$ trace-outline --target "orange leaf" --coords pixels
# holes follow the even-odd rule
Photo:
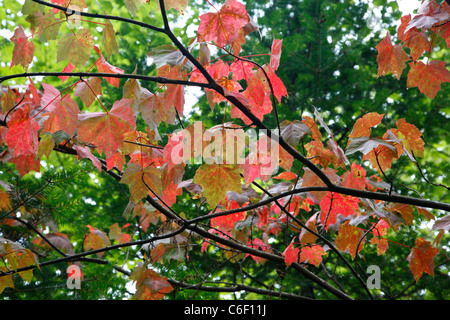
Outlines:
[[[418,282],[424,272],[432,276],[434,275],[434,268],[435,266],[433,258],[438,254],[439,250],[431,245],[431,243],[427,241],[420,237],[416,239],[415,243],[415,247],[411,249],[411,251],[407,258],[410,266],[410,269],[413,274],[415,281]]]
[[[405,67],[405,62],[409,61],[409,57],[401,46],[397,45],[394,46],[391,41],[391,37],[389,32],[387,32],[386,37],[375,47],[378,51],[377,61],[378,63],[378,72],[377,77],[383,76],[389,72],[392,72],[397,79],[400,79],[402,72]]]
[[[420,91],[428,97],[428,98],[433,99],[441,88],[441,82],[450,82],[450,73],[446,67],[446,62],[442,61],[437,61],[433,60],[426,64],[421,61],[409,63],[410,68],[407,79],[407,88],[418,87]]]
[[[340,226],[338,235],[335,240],[336,248],[341,251],[346,251],[347,249],[353,260],[354,259],[358,250],[359,253],[362,250],[364,245],[364,241],[359,242],[363,236],[365,232],[361,229],[357,227],[350,225],[348,220],[346,221]]]
[[[319,267],[320,264],[322,260],[322,256],[326,254],[322,246],[316,245],[312,245],[314,246],[306,246],[301,249],[300,256],[300,263],[303,262],[307,262],[314,265],[314,266]]]
[[[99,72],[106,73],[123,74],[124,72],[125,71],[108,63],[105,59],[101,53],[100,49],[96,46],[94,46],[95,51],[99,54],[100,57],[98,61],[97,59],[96,65]],[[119,88],[120,79],[118,78],[108,77],[104,77],[104,79],[112,85],[118,88]]]

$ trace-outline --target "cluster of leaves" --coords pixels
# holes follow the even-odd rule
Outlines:
[[[450,73],[445,66],[446,61],[432,60],[429,55],[438,42],[438,38],[442,38],[448,47],[450,47],[450,31],[449,27],[450,11],[450,6],[445,1],[440,4],[433,0],[427,0],[423,2],[416,15],[411,18],[411,14],[406,15],[401,18],[401,23],[397,30],[397,37],[400,42],[397,44],[392,44],[391,36],[388,31],[386,36],[377,46],[378,54],[377,61],[379,65],[378,76],[382,76],[390,72],[399,80],[405,67],[405,63],[409,61],[409,65],[410,69],[407,76],[407,88],[417,87],[424,94],[432,100],[441,88],[441,83],[446,82],[450,82]],[[422,60],[419,59],[428,51],[428,55]],[[405,51],[405,47],[409,49],[409,54]]]
[[[434,260],[441,237],[449,229],[448,216],[437,220],[428,208],[448,210],[448,204],[400,196],[392,192],[393,184],[385,174],[402,155],[415,163],[425,152],[420,130],[403,118],[396,122],[396,127],[377,133],[385,114],[369,113],[355,121],[345,151],[338,144],[319,112],[291,121],[278,119],[277,107],[288,95],[286,88],[276,73],[279,67],[283,41],[273,38],[267,63],[262,65],[240,56],[246,37],[257,30],[244,5],[236,0],[227,0],[220,8],[201,15],[197,35],[186,47],[174,36],[168,25],[166,10],[173,8],[183,13],[189,1],[158,1],[165,28],[161,28],[128,19],[83,13],[88,6],[84,1],[51,1],[26,0],[22,10],[30,24],[28,37],[23,26],[17,27],[11,40],[14,44],[11,66],[20,65],[26,72],[32,65],[36,41],[57,41],[56,61],[68,63],[62,72],[3,76],[1,82],[17,77],[29,77],[29,83],[24,93],[9,86],[2,90],[0,122],[0,143],[5,146],[1,161],[12,163],[21,178],[41,170],[40,160],[55,153],[65,153],[90,161],[99,172],[106,172],[129,189],[129,203],[126,210],[127,224],[86,225],[82,252],[76,253],[69,236],[61,232],[40,234],[32,243],[38,248],[54,248],[67,261],[73,262],[93,253],[102,258],[106,252],[139,244],[145,253],[144,263],[138,264],[129,276],[137,285],[136,299],[163,299],[175,286],[154,267],[189,259],[190,251],[199,240],[191,234],[201,235],[201,251],[204,255],[219,248],[230,261],[237,262],[250,257],[259,265],[271,260],[299,270],[308,278],[339,297],[348,298],[346,294],[318,279],[309,269],[318,268],[326,255],[333,251],[351,268],[343,254],[347,253],[355,261],[369,241],[381,256],[389,250],[388,235],[396,232],[400,227],[414,225],[414,211],[428,220],[436,220],[433,228],[440,231],[433,243],[423,238],[417,238],[406,259],[416,282],[425,273],[434,274]],[[448,20],[448,6],[427,2],[413,19],[404,16],[398,35],[403,44],[411,49],[412,62],[408,86],[416,86],[432,99],[443,82],[449,81],[450,75],[442,62],[423,63],[417,60],[432,44],[426,45],[422,28],[429,29],[448,40],[444,20]],[[168,36],[174,44],[155,48],[148,54],[156,66],[156,77],[127,73],[107,61],[119,50],[112,19],[139,25]],[[158,129],[163,125],[176,125],[184,113],[185,86],[197,86],[204,89],[211,110],[228,109],[231,120],[210,128],[194,123],[180,131],[167,134],[166,144]],[[43,264],[32,251],[1,237],[2,264],[0,278],[0,290],[14,286],[12,276],[18,272],[25,281],[31,281],[33,267]],[[398,79],[409,56],[400,45],[392,45],[389,34],[378,46],[379,76],[391,71]],[[224,143],[231,131],[239,133],[246,128],[269,129],[262,123],[267,116],[277,119],[277,129],[258,136],[254,148],[248,148],[243,155],[236,152],[238,141],[231,145]],[[14,201],[8,185],[2,183],[0,194],[2,218],[15,218],[22,201]],[[205,215],[196,216],[196,212],[176,212],[177,200],[186,190],[192,202],[200,198]],[[89,28],[81,25],[80,16],[104,18],[102,45],[96,44]],[[58,76],[63,84],[71,77],[80,77],[62,91],[45,82],[36,85],[32,75]],[[359,151],[377,173],[369,176],[362,166],[347,158]],[[122,90],[122,96],[109,107],[102,102],[109,86]],[[136,240],[130,226],[136,219],[148,238]],[[129,13],[134,17],[144,3],[140,1],[124,1]],[[190,144],[194,153],[180,162],[176,152]],[[286,227],[294,234],[284,245],[277,239]],[[144,80],[158,84],[153,93],[143,85]],[[191,158],[205,163],[190,171]],[[279,151],[275,165],[266,160],[275,158],[267,149]],[[211,48],[224,52],[223,56],[212,59]],[[43,230],[49,222],[42,218],[37,222]],[[62,24],[70,29],[60,37]],[[87,110],[99,105],[99,112]],[[121,89],[120,78],[127,79]],[[205,228],[197,225],[209,220]]]

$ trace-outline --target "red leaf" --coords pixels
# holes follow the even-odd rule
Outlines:
[[[73,66],[73,64],[69,62],[67,66],[62,70],[63,71],[61,72],[70,73],[74,70],[75,66],[74,64]],[[63,82],[64,82],[71,76],[58,76],[62,81]]]
[[[281,53],[282,42],[283,40],[274,39],[272,43],[270,60],[270,64],[269,64],[272,70],[277,70],[279,66],[280,63]]]
[[[433,258],[438,254],[439,250],[431,245],[431,243],[427,241],[420,237],[416,239],[415,243],[415,247],[411,249],[411,251],[407,258],[410,266],[410,269],[413,274],[415,281],[418,282],[424,272],[432,276],[434,275],[434,270],[435,266]]]
[[[44,122],[43,131],[53,133],[61,130],[72,136],[74,135],[78,124],[78,115],[80,112],[78,105],[69,95],[65,95],[62,99],[60,93],[57,89],[50,85],[42,83],[45,91],[41,99],[41,106],[45,109],[43,113],[44,116],[48,115],[48,118]]]
[[[100,58],[97,60],[96,64],[98,71],[104,73],[123,74],[124,72],[125,71],[108,63],[105,59],[101,53],[100,49],[96,46],[94,46],[95,51],[99,54]],[[119,88],[120,79],[118,78],[106,77],[103,78],[112,85],[118,88]]]
[[[441,88],[441,82],[450,82],[450,73],[446,67],[446,63],[443,61],[431,61],[427,64],[425,64],[421,61],[409,63],[410,69],[407,79],[407,88],[418,87],[420,91],[428,97],[428,98],[433,99]]]
[[[321,199],[320,203],[321,211],[319,217],[320,221],[327,231],[330,225],[334,225],[337,221],[337,216],[341,215],[345,217],[358,213],[358,207],[359,199],[355,197],[349,196],[343,196],[337,193],[328,192],[326,196]]]
[[[40,127],[38,123],[34,119],[30,118],[30,105],[26,104],[14,112],[12,119],[8,123],[8,130],[6,134],[5,141],[12,153],[14,157],[23,156],[35,156],[38,152],[38,131]]]
[[[72,148],[76,150],[79,157],[82,158],[86,158],[92,161],[92,162],[97,169],[101,172],[102,168],[101,167],[101,163],[91,152],[89,148],[90,147],[85,147],[77,145],[76,145]]]
[[[348,171],[344,173],[341,177],[342,181],[342,186],[356,189],[363,190],[365,189],[366,181],[366,171],[360,166],[355,163],[352,163],[351,167],[351,171]]]
[[[13,54],[10,69],[15,65],[22,65],[26,71],[27,70],[32,61],[34,55],[35,49],[34,43],[28,40],[28,38],[25,34],[23,27],[20,25],[15,29],[14,34],[10,39],[14,44]]]
[[[219,47],[223,47],[226,45],[231,43],[237,39],[239,35],[239,29],[245,26],[249,21],[249,17],[244,5],[235,0],[227,0],[218,12],[214,13],[207,13],[200,16],[200,25],[198,31],[198,42],[214,41]]]
[[[12,158],[10,162],[15,164],[16,168],[20,175],[22,177],[31,171],[39,172],[40,170],[40,162],[35,155],[20,155],[20,156]]]
[[[78,136],[81,141],[93,143],[97,148],[99,153],[104,152],[107,158],[109,158],[115,154],[124,144],[124,135],[126,132],[134,130],[136,125],[135,122],[134,113],[130,105],[132,100],[128,99],[123,99],[115,102],[109,113],[96,112],[79,115]]]
[[[386,74],[390,71],[398,79],[400,79],[403,70],[405,66],[405,62],[409,61],[409,57],[406,53],[401,46],[397,45],[394,46],[391,41],[391,37],[389,32],[387,32],[386,37],[375,47],[378,51],[377,61],[378,63],[378,71],[377,78]]]
[[[298,262],[299,256],[299,248],[294,248],[293,241],[294,240],[292,240],[288,247],[287,247],[283,253],[283,255],[285,258],[285,262],[287,266],[289,266],[294,262]]]

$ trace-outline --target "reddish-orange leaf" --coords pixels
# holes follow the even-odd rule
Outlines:
[[[108,73],[121,74],[125,73],[123,72],[125,71],[108,63],[103,56],[100,50],[97,46],[94,46],[95,51],[99,54],[100,57],[98,61],[97,59],[96,65],[99,72]],[[119,86],[120,79],[118,78],[108,77],[104,77],[104,79],[112,85],[118,88]]]
[[[292,263],[297,262],[298,262],[299,257],[299,253],[300,249],[295,247],[294,246],[294,240],[292,240],[288,247],[284,250],[283,255],[285,258],[285,262],[287,266],[290,266]]]
[[[339,230],[338,235],[335,240],[336,248],[341,251],[348,251],[348,252],[354,260],[356,254],[362,250],[364,246],[364,241],[360,241],[365,234],[364,230],[354,226],[350,225],[350,221],[346,221],[340,226]]]
[[[325,187],[324,182],[318,177],[316,173],[312,172],[310,169],[306,168],[303,176],[302,187]],[[333,183],[339,182],[339,176],[336,174],[336,170],[329,167],[321,170]],[[319,203],[327,193],[326,191],[312,191],[311,194],[316,202]]]
[[[125,164],[126,160],[124,154],[120,152],[117,152],[109,158],[106,159],[107,166],[107,170],[110,170],[116,166],[121,172],[123,169],[123,165]]]
[[[428,97],[428,98],[433,99],[441,88],[441,82],[450,82],[450,73],[446,67],[446,62],[433,60],[426,64],[421,61],[409,63],[410,68],[407,79],[407,88],[418,87],[420,91]]]
[[[312,246],[306,246],[301,249],[299,262],[301,263],[303,262],[307,262],[317,267],[319,267],[320,264],[322,260],[322,256],[326,254],[323,247],[319,245],[314,245]]]
[[[10,162],[15,164],[16,168],[20,175],[22,177],[31,171],[39,172],[40,170],[40,162],[38,158],[34,155],[21,155],[11,159]]]
[[[302,122],[307,125],[308,128],[310,129],[313,140],[320,141],[322,137],[322,135],[314,119],[308,116],[303,116],[303,118]]]
[[[281,54],[282,41],[284,40],[274,39],[272,43],[271,51],[270,62],[269,64],[272,70],[277,70],[279,66],[280,62]]]
[[[85,251],[101,249],[111,245],[110,241],[107,235],[102,231],[89,225],[86,226],[90,229],[90,233],[86,235],[86,236],[83,243],[83,247]],[[105,252],[100,252],[96,254],[100,258],[103,254]]]
[[[411,14],[401,17],[401,24],[397,31],[397,35],[399,40],[403,42],[403,46],[411,49],[411,58],[415,61],[426,51],[431,51],[430,47],[431,45],[429,41],[426,32],[420,31],[416,28],[410,28],[407,33],[405,31],[408,25],[411,20]]]
[[[358,119],[353,126],[352,132],[350,134],[348,144],[352,138],[363,137],[367,137],[371,136],[371,128],[376,126],[381,123],[382,118],[383,120],[384,114],[379,114],[375,112],[371,112],[366,114],[361,118]]]
[[[299,238],[301,244],[303,245],[310,244],[308,245],[314,244],[317,238],[317,236],[310,232],[304,228],[303,228],[300,233]],[[306,223],[306,226],[310,229],[315,232],[317,232],[317,226],[316,228],[317,220],[317,213],[316,213],[310,217]]]
[[[26,71],[27,70],[32,61],[34,55],[35,49],[34,43],[28,40],[28,38],[25,34],[23,27],[20,25],[15,29],[14,34],[10,39],[14,44],[13,54],[10,69],[15,65],[22,65]]]
[[[123,173],[122,178],[120,182],[128,185],[131,193],[131,199],[136,203],[137,203],[148,195],[154,196],[153,192],[160,196],[162,192],[161,174],[159,170],[152,166],[148,166],[144,168],[137,164],[131,162]]]
[[[74,70],[75,66],[74,64],[73,66],[73,64],[69,62],[67,66],[61,71],[65,73],[70,73]],[[58,76],[62,81],[63,82],[64,82],[71,76]]]
[[[12,153],[14,157],[23,156],[35,156],[38,152],[38,131],[41,127],[34,119],[30,118],[30,105],[27,104],[15,111],[11,119],[8,123],[8,130],[6,134],[5,141]]]
[[[174,183],[172,182],[164,189],[162,199],[166,205],[171,206],[175,203],[176,203],[176,198],[177,196],[182,194],[182,188],[178,188],[178,186]]]
[[[327,231],[330,225],[334,225],[337,221],[337,217],[339,214],[345,217],[358,213],[358,207],[359,199],[355,197],[349,196],[343,196],[337,193],[328,192],[326,196],[320,201],[320,205],[321,209],[319,217],[320,221]]]
[[[386,252],[389,247],[387,239],[383,238],[373,237],[370,242],[372,244],[377,246],[377,255],[382,255]]]
[[[237,39],[239,35],[239,29],[245,26],[249,21],[249,17],[244,5],[236,0],[227,0],[218,12],[204,14],[200,16],[200,25],[198,31],[198,42],[214,41],[219,47],[223,47],[226,45],[231,43]]]
[[[70,95],[66,95],[62,98],[59,90],[48,84],[42,83],[44,90],[44,94],[41,99],[41,106],[44,108],[43,115],[48,117],[44,122],[43,131],[53,133],[61,130],[72,136],[74,135],[78,124],[78,115],[80,111],[77,103],[72,99]]]
[[[435,266],[433,258],[438,254],[439,250],[431,245],[431,243],[420,237],[415,240],[415,247],[411,249],[411,251],[406,260],[409,262],[410,269],[413,274],[415,281],[418,282],[424,272],[430,274],[428,275],[434,276],[434,270]]]
[[[102,169],[100,160],[94,156],[89,148],[89,147],[77,145],[76,145],[72,148],[77,151],[77,154],[79,158],[86,158],[90,160],[91,160],[95,167],[101,172]]]
[[[272,178],[277,179],[293,180],[297,178],[297,175],[295,173],[288,171],[286,171]]]
[[[366,173],[365,169],[355,163],[352,163],[351,167],[351,171],[348,171],[344,173],[341,177],[342,182],[342,186],[350,188],[358,189],[363,190],[365,189],[366,181]]]
[[[390,72],[398,79],[400,79],[403,70],[405,66],[405,62],[409,61],[409,56],[400,45],[393,45],[391,41],[391,37],[389,32],[387,32],[386,37],[375,47],[378,51],[377,61],[378,63],[378,72],[377,77],[382,76]]]
[[[189,1],[190,0],[164,0],[164,2],[166,9],[174,8],[179,11],[180,11],[181,14],[184,14],[184,10],[185,10]]]
[[[244,219],[246,215],[246,211],[241,211],[243,212],[239,212],[222,216],[216,217],[211,219],[211,227],[216,228],[224,232],[229,232],[234,229],[236,223]],[[237,202],[233,200],[234,201],[230,201],[230,203],[227,209],[227,210],[238,209],[239,207],[238,203]],[[222,211],[220,209],[213,212],[216,212],[214,213]],[[242,205],[245,206],[246,204]]]
[[[97,112],[88,113],[79,115],[78,136],[79,139],[84,142],[89,142],[95,145],[99,153],[104,152],[107,158],[109,158],[115,154],[124,144],[124,135],[126,132],[134,130],[135,124],[134,112],[131,108],[131,99],[123,99],[115,102],[109,113]]]

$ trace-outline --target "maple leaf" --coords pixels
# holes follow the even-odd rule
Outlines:
[[[228,191],[234,191],[238,193],[242,193],[241,178],[237,166],[232,165],[202,164],[197,170],[193,179],[193,183],[201,185],[203,189],[203,195],[208,202],[211,208],[215,208],[221,200],[225,199],[226,195]]]
[[[298,262],[300,249],[295,247],[294,246],[294,238],[282,254],[285,258],[285,262],[287,266],[290,266],[292,263],[297,262]]]
[[[308,168],[304,168],[305,172],[303,176],[303,179],[301,187],[326,187],[325,183],[317,177],[317,175]],[[329,167],[321,170],[333,183],[339,182],[339,177],[336,173],[336,170]],[[328,192],[322,191],[314,191],[310,193],[318,204]]]
[[[284,40],[274,39],[272,43],[271,50],[270,61],[269,65],[271,68],[274,71],[278,69],[280,63],[281,53],[282,41]]]
[[[102,83],[101,79],[97,77],[93,77],[82,81],[77,84],[74,91],[74,95],[80,97],[80,98],[86,106],[88,108],[97,98],[97,97],[102,95],[102,87],[101,83]]]
[[[137,10],[139,10],[139,9],[143,3],[143,1],[141,0],[123,0],[124,3],[132,17],[135,17],[136,15]]]
[[[65,95],[62,99],[59,90],[48,84],[42,83],[44,90],[44,94],[41,99],[41,105],[44,109],[43,116],[48,116],[48,118],[44,121],[43,132],[48,132],[53,133],[61,130],[65,132],[70,136],[74,135],[76,131],[78,123],[78,115],[80,111],[77,103],[72,99],[70,95]]]
[[[40,172],[40,162],[38,158],[34,155],[19,155],[21,156],[13,157],[9,162],[14,163],[19,174],[22,177],[31,171]]]
[[[417,12],[417,14],[409,23],[406,29],[406,32],[413,28],[417,28],[430,29],[433,25],[438,24],[447,20],[450,18],[450,14],[445,9],[445,7],[438,4],[434,1],[424,0],[421,5]]]
[[[165,8],[167,9],[174,8],[179,11],[180,11],[181,14],[184,14],[184,12],[188,4],[189,0],[164,0]]]
[[[103,56],[100,50],[97,46],[94,46],[95,51],[99,54],[100,58],[96,61],[96,65],[99,72],[106,73],[123,74],[124,72],[125,71],[108,63]],[[120,80],[119,78],[108,77],[104,77],[104,79],[112,85],[118,88],[119,88]]]
[[[74,69],[76,66],[69,62],[67,66],[62,70],[62,72],[67,73],[71,73]],[[63,82],[64,82],[71,76],[58,76],[62,81]]]
[[[244,5],[236,0],[227,0],[218,12],[214,13],[207,13],[200,16],[200,25],[198,31],[198,42],[214,41],[219,47],[223,47],[226,45],[231,43],[237,39],[239,35],[239,29],[245,26],[249,21],[249,17]]]
[[[61,23],[58,23],[54,13],[51,11],[49,11],[44,15],[41,11],[37,10],[32,13],[28,15],[26,19],[30,24],[30,29],[33,35],[36,33],[39,35],[39,40],[42,42],[47,42],[50,40],[56,40],[60,29]]]
[[[171,84],[166,84],[166,90],[164,94],[164,104],[166,109],[173,108],[173,107],[177,110],[180,115],[183,115],[183,111],[185,102],[185,91],[183,85]],[[168,65],[166,65],[158,69],[158,76],[164,77],[169,79],[186,80],[184,75],[181,70],[181,67],[179,66],[172,67]]]
[[[398,79],[400,79],[403,70],[405,66],[405,62],[409,61],[409,56],[400,45],[393,45],[391,39],[390,33],[387,31],[386,37],[375,47],[378,51],[377,61],[378,63],[378,71],[377,78],[386,74],[390,71]]]
[[[320,204],[321,209],[319,217],[320,221],[327,231],[330,225],[334,225],[337,221],[337,216],[341,215],[345,217],[358,213],[358,207],[359,199],[355,197],[349,196],[343,196],[337,193],[328,192],[326,196],[321,199]]]
[[[30,117],[30,105],[27,104],[15,111],[11,119],[8,123],[8,130],[6,134],[5,141],[10,150],[11,150],[14,157],[25,156],[35,156],[38,152],[38,130],[41,128],[37,121]]]
[[[366,181],[366,171],[360,166],[355,163],[352,163],[351,167],[351,171],[348,171],[344,173],[341,177],[342,182],[342,186],[350,188],[354,188],[356,189],[363,190],[365,189]]]
[[[126,132],[134,130],[136,125],[135,122],[134,113],[130,105],[132,100],[128,99],[123,99],[115,102],[111,110],[107,113],[99,112],[95,112],[79,115],[78,133],[78,137],[81,141],[93,143],[98,149],[99,153],[104,152],[108,159],[118,151],[124,143],[124,135]]]
[[[354,260],[356,254],[362,250],[364,246],[364,241],[360,241],[365,233],[363,229],[350,225],[350,221],[346,221],[340,226],[338,235],[335,240],[336,248],[341,251],[348,251],[348,252]]]
[[[389,246],[387,239],[381,238],[373,237],[370,242],[371,244],[376,245],[377,245],[377,255],[379,256],[385,254]]]
[[[74,248],[71,242],[66,234],[58,232],[54,233],[50,233],[46,235],[46,239],[54,246],[60,250],[68,254],[74,254]],[[38,237],[33,239],[33,241],[32,241],[34,245],[39,246],[45,249],[51,249],[50,245],[40,237]]]
[[[415,247],[412,248],[410,253],[407,258],[407,260],[409,263],[410,269],[413,274],[415,281],[418,282],[424,272],[430,274],[428,275],[434,276],[434,268],[435,266],[433,258],[439,253],[439,249],[432,246],[430,242],[427,241],[421,237],[420,237],[415,240]]]
[[[413,152],[415,156],[423,157],[424,153],[424,142],[421,137],[422,135],[421,131],[414,125],[406,122],[407,121],[403,118],[397,121],[396,123],[398,130],[396,134],[401,141],[403,147],[407,149],[409,152]]]
[[[310,232],[304,228],[303,228],[300,233],[299,238],[301,244],[303,245],[310,244],[308,245],[314,244],[317,238],[317,236]],[[307,227],[312,230],[312,231],[317,232],[317,218],[318,214],[316,213],[310,217],[306,223],[306,227]]]
[[[322,256],[326,254],[323,247],[319,245],[315,245],[311,246],[306,246],[301,249],[300,254],[299,262],[301,263],[303,262],[307,262],[317,267],[319,267],[319,266],[322,261]]]
[[[115,32],[114,28],[110,20],[106,20],[105,26],[103,30],[103,44],[105,49],[106,55],[108,59],[112,56],[113,53],[118,53],[119,51],[118,45],[116,41]]]
[[[100,160],[92,154],[90,149],[88,148],[90,147],[75,145],[77,146],[73,146],[73,149],[76,150],[77,154],[79,157],[80,158],[86,158],[92,161],[92,162],[97,169],[101,172],[102,168]]]
[[[365,114],[362,118],[357,119],[353,126],[352,131],[349,136],[350,141],[353,138],[366,137],[370,137],[371,135],[371,128],[376,126],[381,123],[382,118],[383,120],[384,114],[380,114],[373,112]]]
[[[309,129],[311,133],[313,140],[320,141],[322,137],[322,135],[317,125],[316,121],[312,118],[308,116],[303,116],[302,124],[303,122]]]
[[[407,47],[411,49],[411,58],[415,61],[422,55],[424,51],[430,51],[431,49],[430,47],[431,45],[425,32],[420,31],[416,28],[410,28],[408,32],[405,31],[408,25],[411,20],[411,15],[409,14],[401,18],[401,23],[397,30],[397,35],[399,40],[403,42],[403,46]]]
[[[147,91],[142,98],[138,108],[140,112],[146,123],[151,127],[153,123],[157,128],[162,121],[168,124],[173,124],[176,119],[176,112],[174,107],[166,104],[165,101],[165,93],[158,92],[160,93],[153,94]]]
[[[15,29],[14,34],[10,39],[14,44],[13,54],[10,69],[15,65],[22,65],[25,70],[27,70],[32,61],[34,55],[35,49],[34,43],[28,40],[28,38],[25,34],[23,27],[20,25]]]
[[[86,235],[86,236],[83,243],[83,247],[85,251],[101,249],[111,245],[110,239],[108,237],[105,233],[97,228],[95,228],[89,225],[86,226],[90,229],[90,233]],[[96,254],[99,258],[103,256],[104,252],[100,252]]]
[[[434,99],[437,93],[441,88],[441,82],[450,82],[450,73],[445,66],[447,64],[443,61],[438,61],[434,60],[425,65],[422,61],[409,63],[410,69],[408,73],[407,80],[407,87],[410,88],[414,87],[418,87],[421,92],[431,99]]]
[[[124,226],[121,228],[118,223],[114,223],[114,224],[110,226],[109,239],[116,240],[117,240],[118,244],[126,243],[130,242],[131,238],[131,235],[127,234],[122,232],[122,228],[124,228],[127,226]]]
[[[172,206],[175,202],[176,204],[176,198],[177,196],[182,194],[182,189],[178,187],[175,183],[171,182],[164,190],[163,192],[162,199],[166,205],[167,204],[169,207]]]
[[[90,33],[89,29],[82,29],[84,28],[78,30],[76,34],[72,33],[66,34],[62,36],[58,42],[57,53],[57,62],[66,60],[70,62],[75,65],[83,65],[87,62],[90,57],[90,52],[94,45],[93,37]]]
[[[131,163],[124,172],[120,181],[120,182],[128,185],[131,193],[131,199],[136,203],[137,203],[148,195],[153,196],[152,191],[158,195],[161,195],[162,191],[161,175],[159,170],[152,166],[148,166],[144,168],[137,164]]]
[[[234,229],[235,226],[237,222],[242,220],[245,218],[246,212],[242,211],[243,212],[239,212],[222,216],[212,218],[211,221],[211,227],[216,228],[224,232],[229,232]],[[227,210],[237,209],[240,207],[237,202],[233,200],[234,201],[230,201],[230,203],[227,208]],[[220,210],[215,210],[214,213],[222,211]],[[244,206],[246,205],[245,203]]]
[[[283,120],[280,124],[280,131],[281,129],[280,135],[285,141],[294,147],[297,147],[299,142],[301,138],[305,136],[306,134],[311,133],[311,130],[305,122],[298,120],[291,121],[287,120]]]

